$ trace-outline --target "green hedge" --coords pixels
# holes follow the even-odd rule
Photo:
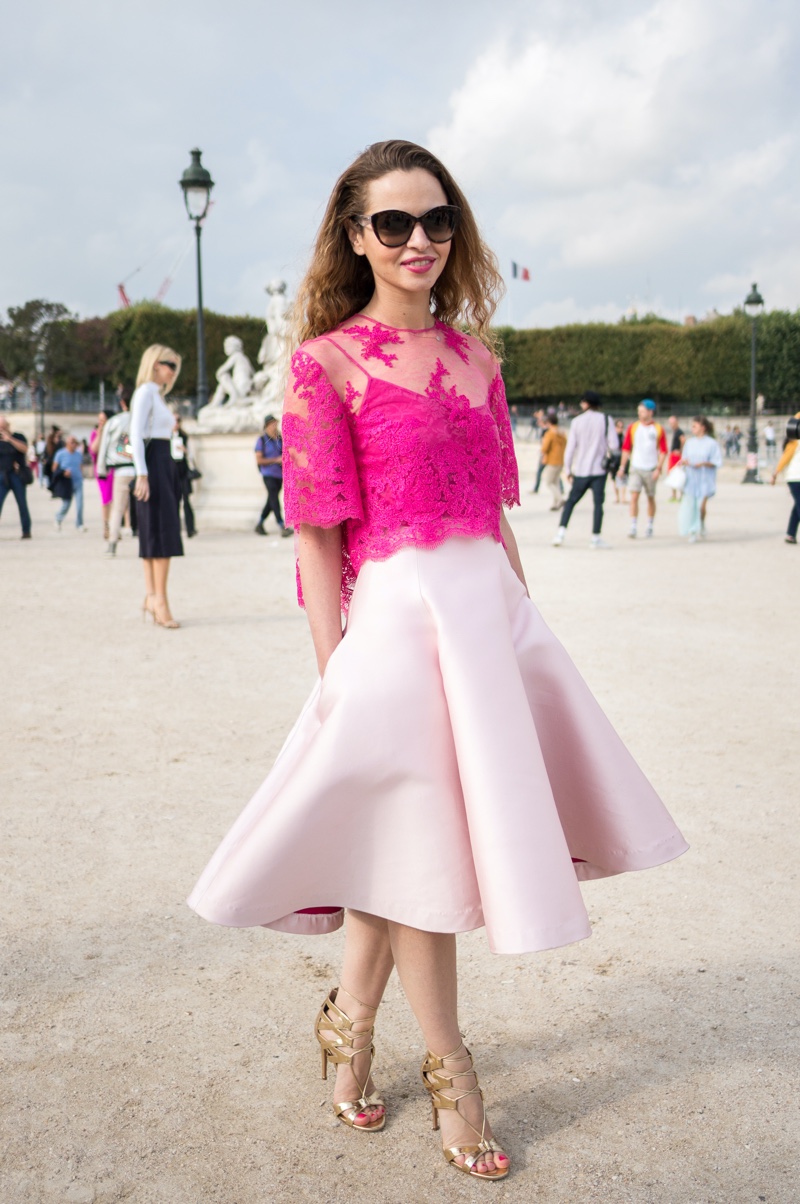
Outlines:
[[[196,310],[181,311],[150,303],[145,303],[116,311],[105,320],[108,324],[108,346],[116,380],[133,385],[143,351],[154,342],[169,345],[184,358],[181,373],[175,388],[175,395],[194,397],[197,386],[197,343]],[[226,359],[223,346],[224,338],[234,333],[242,339],[244,350],[255,367],[265,329],[264,320],[251,317],[222,315],[205,311],[206,370],[209,382],[209,393],[213,392],[215,371]]]
[[[532,330],[499,329],[505,356],[504,374],[510,401],[525,405],[575,401],[585,389],[593,388],[623,413],[646,395],[677,409],[745,409],[749,401],[751,324],[745,314],[737,313],[686,328],[652,317],[611,325],[591,324]],[[100,381],[134,384],[141,353],[153,342],[170,345],[183,356],[183,368],[175,391],[177,396],[196,396],[196,313],[145,302],[103,317],[77,321],[61,306],[36,300],[9,312],[9,324],[0,324],[0,360],[15,377],[32,371],[35,348],[45,333],[48,349],[48,376],[56,387],[77,390],[96,389]],[[800,401],[800,312],[773,311],[758,320],[757,385],[772,410],[795,411]],[[247,354],[254,366],[265,328],[262,319],[205,312],[207,370],[211,389],[215,371],[224,359],[223,339],[230,333],[241,337]]]
[[[735,315],[687,328],[661,322],[577,325],[545,330],[501,330],[506,359],[505,373],[508,396],[515,402],[545,402],[577,399],[584,389],[595,389],[607,400],[629,405],[647,395],[663,403],[711,408],[745,405],[749,398],[750,360],[750,322],[746,317]],[[762,319],[758,348],[758,388],[766,394],[780,393],[788,399],[800,395],[800,315],[771,314]]]

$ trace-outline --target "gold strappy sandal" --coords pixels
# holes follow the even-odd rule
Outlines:
[[[327,1065],[329,1060],[335,1064],[349,1064],[361,1092],[360,1098],[353,1102],[334,1103],[334,1110],[337,1118],[350,1127],[364,1132],[375,1132],[383,1128],[385,1123],[385,1112],[379,1119],[368,1125],[355,1125],[355,1117],[367,1108],[384,1107],[384,1102],[375,1091],[367,1097],[364,1093],[370,1078],[375,1053],[374,1046],[371,1041],[373,1028],[359,1032],[353,1030],[353,1025],[363,1021],[353,1021],[334,1003],[339,989],[334,988],[322,1006],[316,1020],[314,1032],[322,1050],[322,1078],[327,1081]],[[369,1051],[370,1061],[364,1081],[360,1083],[352,1067],[353,1057]],[[365,1037],[370,1039],[370,1045],[355,1048],[355,1039]],[[335,1034],[333,1038],[323,1036],[323,1030]],[[378,1009],[362,1004],[375,1014]]]
[[[439,1110],[458,1110],[458,1103],[469,1095],[478,1094],[483,1105],[483,1093],[476,1080],[475,1086],[454,1098],[442,1094],[443,1090],[453,1090],[453,1079],[473,1072],[472,1056],[463,1042],[450,1054],[438,1057],[429,1051],[420,1069],[424,1085],[431,1094],[433,1129],[439,1130]],[[478,1139],[478,1143],[451,1147],[443,1149],[445,1159],[457,1169],[478,1178],[496,1180],[504,1178],[508,1175],[509,1168],[480,1172],[475,1169],[478,1162],[485,1160],[486,1154],[501,1153],[507,1159],[506,1151],[493,1140],[485,1137],[486,1115],[484,1106],[482,1127],[479,1131],[460,1113],[463,1120],[472,1128]],[[444,1070],[444,1061],[459,1054],[463,1051],[463,1056],[469,1058],[470,1066],[465,1070],[450,1072]],[[463,1164],[455,1161],[460,1156],[464,1157]]]

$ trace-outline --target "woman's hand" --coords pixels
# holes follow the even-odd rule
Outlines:
[[[147,475],[139,475],[136,479],[134,490],[134,496],[138,501],[147,502],[150,496],[149,485],[149,480]]]
[[[342,639],[341,603],[340,599],[342,563],[341,527],[323,528],[301,524],[298,533],[298,552],[300,575],[306,612],[314,645],[319,673],[323,676],[331,655]]]
[[[510,565],[528,594],[529,593],[516,541],[504,510],[500,511],[500,531]]]

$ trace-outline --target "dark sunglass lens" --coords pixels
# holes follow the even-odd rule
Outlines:
[[[457,221],[457,213],[454,209],[447,207],[442,207],[430,211],[425,217],[423,224],[426,233],[429,239],[434,242],[448,241],[454,234]]]
[[[373,220],[376,235],[383,244],[389,246],[399,246],[404,244],[410,236],[413,225],[413,219],[407,214],[401,211],[393,211],[389,210],[376,214]]]
[[[177,366],[175,362],[171,361],[159,361],[161,366],[165,366],[175,372]]]

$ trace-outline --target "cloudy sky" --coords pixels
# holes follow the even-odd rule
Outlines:
[[[138,0],[124,5],[95,0],[33,0],[3,15],[4,66],[0,75],[0,310],[35,297],[62,301],[82,315],[103,314],[117,306],[116,284],[123,279],[133,300],[154,296],[192,240],[177,182],[196,144],[217,183],[203,237],[205,299],[209,308],[228,313],[263,313],[266,282],[278,276],[296,284],[334,178],[367,143],[387,137],[407,137],[438,152],[464,186],[508,279],[512,259],[529,268],[531,282],[512,281],[498,317],[520,326],[617,319],[632,307],[675,317],[733,308],[756,280],[770,308],[800,308],[800,5],[792,0],[450,0],[342,5],[326,0],[214,0]],[[165,302],[178,307],[194,305],[195,275],[191,249],[177,266]]]

